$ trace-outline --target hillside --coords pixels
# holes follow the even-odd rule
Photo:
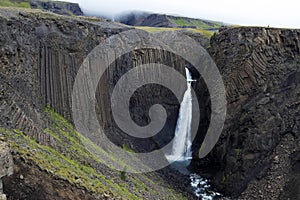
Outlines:
[[[47,1],[41,0],[1,0],[0,3],[0,7],[6,7],[23,8],[27,8],[38,9],[52,12],[58,14],[71,16],[72,15],[79,16],[84,14],[81,10],[81,9],[77,3],[73,3],[60,1],[53,1],[51,0]]]
[[[140,26],[157,27],[178,28],[194,28],[208,30],[214,30],[214,31],[221,27],[223,24],[219,22],[190,18],[184,17],[180,17],[162,14],[155,14],[140,12],[134,12],[120,16],[116,19],[122,23],[133,26]]]
[[[22,8],[30,8],[30,4],[29,1],[23,0],[25,1],[21,0],[23,1],[6,0],[1,0],[0,3],[0,7],[14,7],[19,8],[17,7]]]

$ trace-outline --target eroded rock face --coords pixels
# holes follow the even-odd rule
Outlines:
[[[220,140],[207,159],[211,164],[219,167],[218,171],[215,175],[213,179],[216,186],[227,194],[237,196],[246,188],[248,183],[256,178],[262,178],[272,159],[270,155],[286,133],[290,133],[299,139],[300,126],[300,30],[273,29],[267,28],[246,28],[241,28],[225,29],[212,37],[210,52],[221,72],[227,92],[228,110],[227,118],[225,124]]]
[[[56,143],[52,136],[45,131],[51,118],[46,117],[44,107],[50,107],[70,121],[72,121],[71,102],[72,89],[77,72],[86,56],[99,44],[111,36],[130,29],[127,27],[102,20],[74,18],[36,11],[20,12],[16,10],[0,9],[0,78],[1,82],[0,89],[0,107],[1,111],[0,122],[2,128],[19,130],[40,144],[57,148]],[[6,182],[17,186],[18,191],[13,187],[7,187],[6,191],[15,198],[33,198],[43,199],[55,194],[57,190],[62,193],[57,195],[57,199],[62,197],[74,199],[74,195],[81,199],[78,193],[70,194],[76,188],[72,187],[68,189],[66,197],[63,191],[67,182],[52,181],[53,177],[25,165],[22,160],[18,160],[17,165],[20,169],[16,171],[17,175],[5,180]],[[106,93],[114,86],[109,83],[115,83],[122,74],[136,65],[144,62],[155,61],[162,59],[167,64],[175,65],[184,70],[184,65],[177,65],[180,63],[176,58],[172,59],[168,57],[168,53],[146,51],[134,52],[135,56],[122,60],[134,65],[112,67],[109,72],[117,77],[108,76],[111,80],[102,82],[105,84],[99,86],[99,91],[104,93],[102,100],[110,98]],[[178,105],[173,105],[173,101],[169,102],[167,97],[165,104],[178,113]],[[105,166],[103,171],[99,170],[105,176],[112,178],[111,172]],[[122,141],[123,137],[114,137],[120,146],[127,141]],[[102,107],[101,113],[109,115],[108,108]],[[102,122],[109,127],[110,121],[104,118]],[[136,116],[136,120],[142,123],[145,118]],[[159,87],[156,94],[171,95],[166,92],[160,93]],[[35,187],[41,188],[41,191],[35,190],[35,194],[31,196]],[[46,180],[50,185],[39,186]],[[146,97],[142,93],[136,96]],[[116,171],[114,178],[119,178]],[[151,145],[143,143],[146,147]],[[177,119],[177,114],[172,117]],[[28,176],[24,173],[28,172]]]
[[[217,145],[205,161],[216,164],[219,168],[213,180],[216,186],[227,194],[238,196],[246,187],[251,180],[262,177],[273,157],[270,157],[271,153],[281,141],[284,134],[289,133],[294,134],[295,142],[300,131],[299,96],[300,75],[299,66],[299,43],[300,31],[259,28],[235,28],[223,30],[212,38],[210,52],[222,74],[227,91],[228,115],[222,135]],[[0,61],[1,69],[0,73],[1,83],[0,87],[1,113],[0,121],[2,126],[12,129],[16,128],[43,144],[47,145],[51,140],[50,136],[42,132],[48,125],[44,120],[43,107],[49,106],[72,122],[71,107],[71,100],[72,88],[77,71],[85,57],[92,49],[109,36],[128,30],[128,28],[102,21],[88,21],[81,19],[72,19],[50,15],[45,17],[45,13],[25,13],[14,11],[0,10],[0,21]],[[146,62],[160,60],[182,72],[185,64],[165,52],[152,52],[147,50],[133,52],[119,62],[131,64],[123,68],[111,68],[106,78],[111,79],[104,81],[98,92],[105,95],[99,101],[108,101],[109,97],[105,93],[111,89],[120,76],[133,67]],[[176,121],[178,110],[178,102],[169,100],[171,93],[150,87],[146,91],[151,90],[160,96],[165,96],[165,105],[171,109],[175,115],[171,116],[174,122],[169,128],[173,126]],[[108,110],[102,109],[103,118],[99,121],[109,128],[114,124],[110,122]],[[114,138],[117,144],[121,145],[125,143],[132,147],[125,136],[118,135]],[[134,119],[142,125],[148,122],[148,116],[132,115]],[[147,93],[137,93],[136,97],[147,97],[145,104],[148,106],[154,102],[147,101],[154,96]],[[210,122],[206,118],[201,120],[200,131],[204,130]],[[206,108],[210,101],[206,101],[202,106],[203,112],[209,112]],[[158,139],[156,143],[147,144],[150,150],[162,140]],[[200,99],[208,95],[206,91],[200,93]],[[142,111],[137,107],[132,111],[137,114]],[[196,87],[196,91],[201,91],[201,87]],[[136,100],[134,104],[144,103]],[[210,164],[208,168],[214,166]]]
[[[7,12],[2,10],[3,16],[8,16],[7,20],[3,18],[0,24],[2,32],[0,40],[2,53],[0,59],[3,69],[1,76],[3,82],[1,86],[3,105],[3,115],[1,119],[5,127],[17,128],[46,145],[50,138],[45,134],[41,134],[46,127],[43,116],[43,106],[50,106],[57,112],[72,122],[71,102],[73,85],[79,68],[86,57],[94,48],[108,37],[129,29],[130,28],[99,20],[94,22],[80,19],[71,19],[45,13],[39,13]],[[151,141],[147,140],[134,140],[119,130],[111,117],[110,99],[113,89],[119,78],[131,69],[137,66],[148,63],[160,63],[172,67],[184,75],[185,61],[177,56],[166,51],[150,49],[143,49],[124,56],[111,65],[100,82],[97,95],[99,108],[99,122],[106,129],[110,139],[120,146],[125,145],[133,149],[141,151],[149,151],[163,146],[170,141],[175,131],[178,112],[180,103],[168,89],[151,85],[138,92],[132,100],[132,117],[136,123],[142,126],[147,125],[150,121],[148,114],[149,108],[156,103],[162,104],[168,111],[168,121],[161,134]],[[202,44],[207,46],[208,40],[198,34],[181,32],[195,38]],[[141,76],[148,76],[141,71]],[[182,85],[177,87],[186,87]]]
[[[6,200],[6,196],[7,195],[3,194],[3,189],[2,178],[4,177],[11,176],[13,173],[13,160],[10,152],[10,148],[9,148],[7,143],[0,141],[0,199],[2,200]]]
[[[52,107],[67,119],[71,120],[71,96],[74,78],[81,63],[90,51],[102,41],[109,36],[129,29],[102,20],[90,21],[79,19],[69,20],[65,17],[41,12],[30,12],[26,13],[10,10],[4,10],[0,9],[1,16],[7,16],[0,18],[0,34],[1,92],[1,125],[8,128],[16,128],[20,130],[39,141],[47,143],[47,137],[41,132],[47,126],[43,116],[43,107],[48,106]]]
[[[160,27],[176,27],[176,25],[169,21],[166,15],[157,14],[139,13],[131,13],[131,14],[120,17],[120,22],[128,25],[137,26],[141,26]]]
[[[83,15],[83,13],[81,9],[77,3],[64,2],[56,1],[42,1],[34,0],[30,2],[30,4],[31,8],[36,9],[40,9],[45,10],[58,14],[72,16],[70,15],[74,15],[78,16]]]
[[[10,150],[7,144],[7,143],[1,141],[0,144],[0,178],[1,178],[5,176],[9,176],[13,174],[13,162],[12,157],[10,153]]]

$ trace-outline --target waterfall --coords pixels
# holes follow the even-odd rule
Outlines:
[[[214,191],[211,187],[208,180],[193,172],[186,167],[189,165],[192,158],[192,153],[191,149],[192,143],[191,136],[192,114],[192,92],[191,83],[196,80],[193,80],[191,74],[187,68],[186,69],[187,89],[184,94],[183,99],[181,103],[175,131],[175,136],[173,140],[173,144],[171,152],[166,155],[167,160],[171,163],[171,167],[182,173],[180,174],[189,175],[190,179],[190,186],[195,196],[199,199],[208,200],[212,200],[216,198],[220,198],[222,195],[219,193]]]
[[[186,67],[187,89],[186,91],[185,91],[183,99],[180,105],[179,115],[177,121],[174,140],[173,144],[172,149],[171,155],[166,155],[167,159],[171,162],[176,161],[183,161],[191,159],[192,154],[191,149],[192,142],[191,139],[191,134],[192,112],[192,99],[191,82],[194,81],[188,69]]]

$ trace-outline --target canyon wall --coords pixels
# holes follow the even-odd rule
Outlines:
[[[215,167],[217,172],[213,178],[215,185],[227,194],[237,196],[246,189],[249,182],[257,182],[257,188],[253,187],[251,192],[253,196],[244,196],[250,198],[258,198],[263,193],[271,198],[279,198],[280,193],[284,193],[284,186],[289,180],[288,176],[296,176],[296,172],[292,170],[292,161],[289,157],[299,149],[300,117],[300,30],[246,27],[239,28],[225,28],[211,38],[211,45],[210,52],[222,74],[227,93],[228,109],[226,122],[220,139],[215,147],[208,157],[202,161],[203,167],[209,162],[211,167]],[[264,186],[260,185],[260,179],[270,179]],[[277,152],[278,147],[286,148],[285,153]],[[284,142],[286,138],[290,138],[290,142]],[[274,162],[279,165],[273,169]],[[278,178],[272,176],[278,172]],[[300,189],[294,188],[295,192]]]
[[[284,190],[284,185],[294,184],[290,178],[299,172],[297,163],[299,159],[297,152],[298,145],[300,121],[299,114],[299,83],[300,78],[299,63],[300,45],[299,41],[300,35],[299,30],[242,27],[221,30],[212,37],[209,52],[214,59],[223,77],[227,93],[228,113],[223,132],[217,145],[205,160],[195,160],[194,167],[200,169],[216,168],[216,172],[213,177],[213,182],[216,187],[228,195],[238,196],[247,188],[248,184],[264,178],[272,165],[281,159],[282,154],[275,155],[278,145],[288,145],[296,147],[288,151],[292,158],[286,158],[287,170],[279,180]],[[36,11],[28,12],[0,9],[0,59],[1,69],[0,73],[1,83],[0,89],[1,111],[0,123],[6,128],[22,130],[26,134],[45,145],[51,143],[51,136],[44,132],[49,120],[44,114],[44,107],[51,107],[57,112],[72,122],[71,103],[72,87],[79,67],[89,52],[108,37],[117,34],[130,28],[98,19],[64,17]],[[120,146],[125,145],[130,148],[139,151],[150,151],[164,145],[171,137],[174,132],[179,107],[179,103],[168,90],[154,85],[145,86],[144,91],[137,91],[131,105],[140,105],[145,107],[132,106],[132,117],[138,124],[143,125],[149,123],[148,109],[151,105],[160,101],[168,111],[168,122],[160,136],[146,141],[135,140],[115,128],[108,105],[111,90],[122,75],[139,64],[150,62],[158,62],[163,63],[174,68],[183,74],[187,62],[168,52],[145,49],[126,55],[115,62],[108,70],[106,74],[100,82],[97,92],[99,107],[98,111],[100,123],[106,128],[111,140]],[[208,115],[201,115],[201,122],[197,140],[193,145],[195,153],[209,123],[210,103],[204,82],[200,80],[200,84],[193,85],[202,104],[200,106],[200,111]],[[192,36],[207,46],[205,40],[196,34]],[[298,189],[294,188],[287,196]],[[284,143],[287,137],[289,142]]]
[[[112,24],[100,19],[98,20],[88,21],[84,19],[75,19],[36,11],[28,12],[20,12],[8,9],[3,9],[0,14],[7,17],[1,17],[1,36],[0,38],[1,50],[0,60],[1,64],[1,100],[3,101],[2,124],[8,127],[13,127],[17,125],[20,130],[24,130],[27,134],[36,135],[47,125],[43,121],[43,107],[48,106],[53,107],[56,111],[71,121],[71,94],[74,81],[77,71],[86,55],[99,43],[109,36],[128,29],[121,26]]]
[[[51,147],[63,155],[68,154],[68,144],[75,141],[64,138],[63,140],[49,133],[49,127],[57,130],[57,123],[49,114],[49,109],[72,122],[72,91],[77,71],[88,54],[98,45],[110,36],[132,29],[116,23],[112,23],[105,20],[85,17],[74,17],[62,16],[36,10],[20,10],[4,8],[0,10],[0,61],[1,69],[0,73],[1,83],[0,89],[1,111],[1,133],[5,134],[13,129],[16,136],[20,131],[40,145]],[[165,141],[161,135],[157,140],[141,141],[133,141],[119,130],[115,130],[114,122],[110,119],[110,105],[106,104],[110,99],[110,93],[120,76],[137,65],[150,62],[161,62],[177,68],[180,72],[184,73],[184,62],[168,52],[146,50],[135,51],[112,64],[99,84],[98,91],[99,97],[99,121],[107,130],[107,135],[120,147],[138,150],[152,150]],[[122,187],[125,191],[130,190],[131,194],[123,194],[124,196],[129,195],[141,198],[147,194],[148,198],[155,199],[159,196],[181,196],[187,192],[180,188],[181,194],[165,188],[176,186],[176,179],[165,182],[160,175],[154,173],[148,176],[161,181],[164,186],[159,183],[153,184],[148,177],[141,175],[126,175],[126,181],[131,180],[129,184],[123,185],[118,171],[111,170],[102,163],[94,164],[99,161],[91,160],[92,154],[87,158],[81,157],[77,159],[86,166],[91,166],[107,179],[115,179],[105,182],[103,187],[112,182],[118,182],[111,190]],[[18,184],[21,180],[15,178],[28,169],[28,163],[22,161],[23,157],[16,152],[14,156],[18,170],[17,175],[6,180],[6,184],[17,184],[16,188],[12,188],[8,185],[5,190],[16,198],[22,195],[27,198],[35,198],[30,196],[30,188],[34,185],[39,184],[40,179],[32,177],[37,174],[49,181],[49,187],[43,187],[41,192],[46,191],[45,195],[52,195],[51,187],[56,188],[55,183],[60,183],[57,187],[60,192],[68,180],[58,181],[49,180],[56,174],[52,171],[45,174],[45,170],[40,170],[38,166],[33,168],[28,175],[28,184]],[[133,118],[137,123],[144,124],[149,120],[147,109],[152,102],[151,97],[153,97],[149,91],[153,90],[158,97],[166,97],[163,103],[169,111],[170,123],[163,129],[170,134],[174,132],[177,116],[179,103],[177,99],[171,98],[173,94],[163,88],[150,86],[146,90],[136,94],[132,104],[145,104],[144,116],[140,114],[141,109],[133,106]],[[97,198],[121,195],[103,193]],[[66,136],[74,133],[64,129]],[[74,184],[68,190],[76,189],[76,185],[81,183]],[[62,195],[68,195],[72,198],[71,194],[62,191]],[[149,93],[145,103],[141,100]],[[144,188],[135,191],[137,185]],[[74,154],[71,159],[77,158],[77,153]],[[120,67],[119,63],[128,64]],[[30,161],[31,165],[35,166],[34,162]],[[151,191],[161,191],[155,194]],[[85,149],[76,149],[80,152]],[[147,75],[140,71],[143,76]],[[82,145],[80,141],[77,145]],[[14,194],[14,190],[19,192]],[[156,188],[151,189],[152,185]],[[27,145],[28,149],[32,148]]]
[[[76,19],[40,12],[13,12],[2,10],[3,15],[9,18],[2,18],[1,56],[2,68],[1,77],[3,81],[2,87],[3,111],[2,121],[5,127],[18,128],[31,136],[40,140],[47,140],[41,131],[47,127],[43,117],[43,107],[50,107],[70,121],[72,121],[72,89],[79,68],[90,51],[110,36],[130,29],[130,28],[108,22],[104,20]],[[137,151],[148,152],[161,147],[170,142],[174,135],[180,103],[171,91],[166,88],[154,84],[146,86],[134,95],[131,100],[131,114],[134,121],[141,126],[147,125],[150,121],[148,112],[151,106],[157,103],[163,105],[167,112],[168,117],[167,122],[162,131],[155,137],[148,139],[136,139],[131,137],[118,128],[111,115],[110,102],[111,94],[118,80],[131,69],[143,64],[152,63],[164,64],[173,68],[185,76],[184,67],[188,64],[181,57],[164,50],[146,49],[141,49],[122,56],[115,61],[106,71],[100,81],[96,95],[97,99],[99,123],[106,131],[106,135],[115,143],[120,146],[125,145]],[[203,45],[208,46],[208,40],[199,34],[182,31],[182,34],[186,34],[194,38]],[[142,76],[147,76],[142,69],[136,72]],[[185,85],[178,85],[179,90],[184,90]]]

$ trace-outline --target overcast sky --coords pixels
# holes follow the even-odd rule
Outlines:
[[[281,0],[283,1],[275,0],[64,0],[67,1],[79,3],[84,12],[90,12],[108,15],[114,16],[123,12],[132,11],[146,11],[184,16],[219,21],[232,24],[259,26],[266,26],[292,28],[300,28],[300,0]]]

